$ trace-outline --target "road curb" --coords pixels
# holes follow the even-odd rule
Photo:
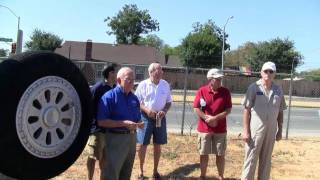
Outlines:
[[[294,100],[292,101],[291,102],[291,106],[294,107],[314,108],[320,108],[320,102],[316,102],[302,101],[298,101]],[[232,104],[235,105],[240,105],[241,103],[242,98],[238,97],[232,97]],[[172,95],[173,101],[176,102],[183,102],[183,96],[181,95]],[[193,102],[194,98],[194,96],[186,96],[186,100],[188,103]],[[289,101],[286,97],[286,104],[289,105]]]

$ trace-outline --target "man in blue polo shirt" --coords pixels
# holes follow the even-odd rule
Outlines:
[[[118,85],[113,89],[104,94],[99,102],[97,115],[98,125],[102,127],[106,128],[106,157],[105,172],[102,179],[109,180],[127,179],[130,180],[132,170],[136,151],[136,128],[143,128],[143,123],[140,123],[141,116],[140,109],[140,104],[138,99],[131,91],[134,84],[134,75],[132,70],[127,67],[123,67],[118,71],[117,80]]]

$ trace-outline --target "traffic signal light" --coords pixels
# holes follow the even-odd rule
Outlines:
[[[16,43],[12,43],[11,46],[11,54],[15,54],[16,52]]]

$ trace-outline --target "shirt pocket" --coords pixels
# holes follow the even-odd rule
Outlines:
[[[268,102],[267,101],[267,97],[264,96],[266,95],[257,94],[255,100],[254,105],[256,108],[260,108],[265,109],[266,106]]]

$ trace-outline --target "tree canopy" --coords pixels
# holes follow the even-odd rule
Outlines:
[[[318,69],[316,69],[308,71],[304,71],[299,74],[303,76],[306,78],[306,79],[316,81],[320,81],[320,68]]]
[[[221,55],[222,47],[223,31],[210,20],[202,25],[198,22],[193,25],[193,29],[182,41],[180,49],[180,55],[182,62],[185,66],[187,65],[191,67],[200,67],[204,68],[219,67],[221,66]],[[230,47],[229,44],[225,43],[225,49],[228,49]],[[225,39],[229,36],[225,35]]]
[[[255,44],[253,49],[251,55],[246,57],[246,61],[250,64],[252,70],[255,71],[260,71],[261,67],[264,62],[271,61],[275,63],[277,68],[277,72],[286,73],[290,73],[292,64],[293,62],[294,70],[295,70],[297,66],[303,64],[302,58],[303,59],[302,55],[297,51],[296,51],[294,46],[294,42],[287,39],[281,40],[283,39],[277,38],[269,41],[265,41]]]
[[[0,51],[0,57],[6,57],[8,52],[8,50],[4,49],[1,48]]]
[[[115,34],[117,43],[122,44],[138,44],[140,38],[141,38],[140,34],[147,34],[150,32],[159,30],[159,24],[156,20],[151,18],[151,16],[148,11],[149,10],[139,10],[137,6],[138,5],[132,4],[128,5],[125,5],[122,10],[120,10],[116,16],[112,17],[108,17],[104,20],[111,29],[111,31],[107,31],[107,34],[110,35]]]
[[[161,50],[162,49],[164,45],[164,41],[157,36],[158,35],[150,34],[152,35],[148,35],[145,37],[141,37],[138,42],[139,45],[142,45],[154,47],[158,50]]]
[[[246,42],[244,45],[240,46],[235,50],[230,51],[225,54],[225,66],[249,66],[249,64],[247,61],[248,58],[252,55],[253,51],[253,50],[256,46],[256,44],[252,42]]]
[[[166,44],[162,47],[161,51],[162,53],[168,55],[172,55],[179,56],[180,54],[181,49],[181,45],[174,47],[169,46],[171,45]]]
[[[31,40],[27,42],[26,41],[26,46],[28,49],[29,50],[45,50],[54,51],[56,48],[61,46],[63,39],[62,39],[58,36],[54,34],[39,30],[40,29],[35,29],[32,34],[30,38]]]

